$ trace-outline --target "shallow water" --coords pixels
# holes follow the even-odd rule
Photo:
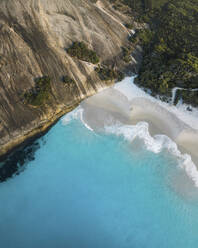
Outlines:
[[[153,248],[173,248],[177,247],[184,248],[196,248],[198,241],[198,203],[197,190],[193,185],[191,194],[181,194],[182,190],[177,191],[176,182],[183,178],[183,184],[179,184],[180,190],[185,183],[184,172],[177,165],[176,159],[164,151],[158,154],[147,151],[137,139],[132,145],[120,136],[101,133],[95,133],[86,128],[80,120],[72,120],[66,125],[60,120],[44,138],[44,142],[40,140],[41,148],[35,153],[35,160],[28,163],[25,171],[0,185],[0,240],[2,248],[20,248],[24,247],[33,248],[49,247],[88,248],[118,248],[138,248],[142,247]]]
[[[197,248],[198,240],[198,189],[195,184],[197,172],[196,168],[188,165],[185,167],[181,167],[181,155],[175,143],[165,136],[151,137],[148,131],[148,124],[144,122],[129,126],[120,124],[112,125],[110,118],[110,125],[100,130],[93,131],[83,120],[82,107],[64,117],[42,138],[38,140],[39,144],[34,156],[30,153],[27,158],[33,161],[27,162],[24,170],[18,175],[0,184],[0,248],[116,248]],[[159,103],[173,112],[188,124],[197,125],[197,110],[192,111],[190,118],[185,106],[172,107],[164,103]],[[135,96],[151,98],[135,86],[130,84],[131,80],[127,79],[122,83],[115,86],[131,100]],[[20,161],[27,161],[22,152]],[[28,148],[31,152],[33,148]]]

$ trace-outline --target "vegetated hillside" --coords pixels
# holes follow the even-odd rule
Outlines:
[[[146,11],[151,10],[155,8],[159,8],[160,7],[168,1],[169,0],[122,0],[127,4],[133,9],[139,13],[144,13]]]
[[[97,1],[89,0],[4,0],[0,2],[0,156],[4,153],[27,138],[46,129],[51,124],[59,117],[73,108],[83,99],[88,96],[109,85],[114,83],[115,77],[120,77],[120,70],[124,70],[128,64],[122,59],[123,55],[122,49],[129,43],[128,39],[129,31],[124,25],[128,19],[128,16],[115,11],[106,0]],[[99,65],[103,72],[107,72],[111,76],[105,77],[109,81],[101,80],[101,71],[95,70]],[[130,64],[130,69],[135,69],[139,63],[134,59]]]
[[[181,87],[189,90],[184,90],[178,91],[176,102],[182,98],[184,102],[198,107],[198,91],[191,91],[191,89],[198,88],[198,0],[171,0],[164,5],[156,10],[150,11],[146,13],[143,19],[149,20],[151,29],[138,32],[134,38],[133,36],[133,42],[137,42],[139,41],[143,44],[144,52],[143,62],[136,82],[142,86],[151,89],[154,94],[160,94],[166,96],[170,96],[172,87]]]
[[[133,13],[136,17],[141,18],[141,16],[145,14],[147,12],[152,10],[153,9],[159,8],[167,2],[169,0],[109,0],[114,6],[114,8],[119,9],[124,9],[123,7],[124,5],[129,7],[130,9],[130,11],[125,8],[128,12]]]

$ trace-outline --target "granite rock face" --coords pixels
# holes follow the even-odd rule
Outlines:
[[[122,52],[121,47],[127,43],[129,32],[123,25],[128,17],[121,14],[112,9],[106,1],[102,1],[80,0],[1,0],[0,3],[0,154],[1,156],[16,145],[22,142],[27,138],[43,130],[53,123],[56,119],[77,105],[82,99],[93,94],[102,88],[106,87],[110,82],[101,81],[94,70],[95,65],[70,57],[65,50],[75,41],[83,41],[100,56],[100,62],[109,65],[113,65],[120,69],[125,68],[120,58]],[[36,108],[24,103],[22,97],[25,92],[35,86],[35,79],[47,75],[51,78],[52,92],[49,101],[42,106]],[[65,87],[61,80],[64,75],[68,75],[75,80],[76,84],[72,87]],[[133,62],[135,68],[137,62]]]

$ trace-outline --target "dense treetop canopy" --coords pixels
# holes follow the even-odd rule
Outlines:
[[[182,98],[187,103],[198,106],[198,91],[189,91],[192,89],[198,88],[198,11],[198,0],[142,0],[126,1],[127,3],[136,8],[139,20],[140,20],[150,23],[150,29],[137,32],[132,42],[141,42],[144,48],[144,52],[143,63],[136,81],[144,87],[151,89],[154,94],[169,95],[173,87],[182,87],[189,90],[181,91],[177,99]]]

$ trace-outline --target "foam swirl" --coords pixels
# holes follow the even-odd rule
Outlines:
[[[67,124],[72,120],[79,120],[90,130],[96,132],[103,132],[120,136],[132,143],[137,138],[141,139],[144,142],[145,148],[155,153],[160,153],[165,149],[177,158],[179,167],[182,168],[193,181],[198,188],[198,171],[196,166],[191,159],[191,154],[196,156],[198,148],[198,132],[197,130],[198,126],[197,109],[193,109],[193,112],[190,113],[183,109],[186,106],[172,106],[159,100],[154,98],[133,84],[133,78],[125,78],[122,82],[95,95],[82,102],[81,106],[65,116],[62,120],[62,124]],[[186,151],[183,155],[178,146],[178,145]],[[154,126],[155,132],[151,132],[152,128]]]

